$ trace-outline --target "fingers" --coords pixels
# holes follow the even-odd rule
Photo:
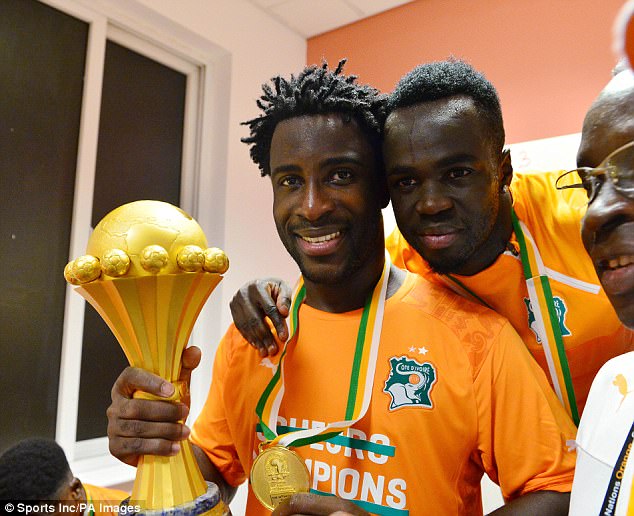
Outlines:
[[[114,437],[109,437],[109,448],[112,455],[123,462],[132,466],[137,466],[139,458],[143,455],[151,455],[172,456],[177,454],[180,449],[180,443],[161,439],[126,438]]]
[[[231,312],[236,327],[247,341],[258,350],[261,356],[273,355],[278,352],[278,345],[264,317],[270,319],[280,339],[284,341],[288,338],[288,330],[284,319],[288,313],[289,300],[290,296],[286,292],[290,289],[277,279],[266,279],[253,281],[243,286],[234,296],[230,304]],[[287,299],[279,299],[279,295],[284,295]]]
[[[107,414],[122,420],[129,421],[168,422],[177,422],[186,418],[189,412],[189,408],[185,404],[181,403],[146,400],[142,399],[133,399],[121,397],[117,399],[113,398],[113,402],[107,410]]]
[[[287,500],[278,506],[273,513],[273,516],[310,515],[326,515],[341,514],[353,516],[369,516],[369,514],[351,501],[332,496],[326,496],[309,493],[299,493],[292,496]]]
[[[159,376],[138,368],[127,367],[116,380],[111,393],[113,399],[120,396],[128,398],[131,398],[134,392],[138,390],[158,396],[167,398],[173,395],[175,390],[172,384]]]
[[[128,367],[120,374],[111,391],[112,403],[107,410],[109,447],[112,455],[130,465],[136,465],[140,456],[145,454],[160,455],[174,455],[180,448],[179,442],[189,436],[190,430],[181,422],[187,417],[189,410],[185,404],[180,403],[133,398],[134,392],[138,390],[161,397],[170,396],[174,391],[173,385],[160,377],[139,369]],[[196,352],[190,352],[192,360],[189,365],[197,362]]]
[[[191,346],[183,351],[181,359],[181,369],[178,381],[185,382],[187,388],[181,394],[181,402],[190,407],[190,391],[189,387],[191,378],[191,373],[200,363],[202,356],[201,350],[195,346]]]
[[[202,356],[201,350],[195,346],[190,346],[183,351],[181,359],[181,370],[179,380],[189,383],[193,369],[195,369],[200,363]]]
[[[292,290],[288,284],[280,280],[272,279],[270,280],[271,297],[276,300],[276,305],[279,312],[283,317],[287,317],[289,315],[292,298]]]
[[[285,320],[288,316],[290,311],[292,291],[288,285],[280,280],[270,279],[268,285],[271,297],[275,302],[275,309],[270,308],[267,315],[273,324],[279,339],[283,342],[289,339],[288,327]]]
[[[268,305],[264,310],[265,315],[270,319],[280,340],[284,343],[288,338],[288,331],[285,319],[280,313],[276,305]],[[268,354],[275,355],[278,351],[278,346],[276,341],[271,334],[269,338],[270,333],[266,336],[265,343]]]

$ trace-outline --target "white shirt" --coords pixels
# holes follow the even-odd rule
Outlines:
[[[589,515],[598,516],[615,466],[634,420],[634,352],[630,352],[607,361],[599,371],[593,382],[579,427],[576,440],[577,458],[575,474],[571,496],[570,515],[575,516]],[[634,472],[634,445],[619,488],[616,510],[610,514],[618,516],[627,514]]]

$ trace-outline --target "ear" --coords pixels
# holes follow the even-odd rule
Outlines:
[[[85,501],[86,497],[85,491],[82,483],[77,477],[73,477],[73,478],[70,484],[70,498],[73,500]]]
[[[510,149],[504,149],[502,152],[501,159],[498,171],[500,190],[501,192],[505,187],[509,188],[513,175],[513,169],[512,165]]]

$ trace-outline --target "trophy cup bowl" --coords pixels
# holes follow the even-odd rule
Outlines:
[[[175,393],[169,400],[180,401],[186,394],[187,386],[178,381],[181,367],[181,356],[196,320],[205,302],[228,268],[228,258],[219,248],[208,248],[204,233],[196,221],[179,208],[165,202],[146,200],[126,204],[115,209],[101,220],[90,237],[85,255],[68,263],[64,271],[65,279],[94,307],[110,328],[121,346],[131,366],[143,368],[175,384]],[[168,457],[145,455],[139,459],[135,481],[128,506],[139,506],[142,514],[186,514],[191,516],[199,514],[228,514],[228,508],[221,502],[218,487],[207,483],[200,472],[189,441],[183,440],[178,455]],[[138,391],[134,398],[161,399]]]

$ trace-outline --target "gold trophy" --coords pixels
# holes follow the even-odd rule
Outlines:
[[[64,271],[65,278],[101,315],[119,342],[131,366],[142,368],[160,376],[174,384],[176,388],[171,400],[178,401],[185,395],[187,386],[178,381],[181,367],[181,355],[186,346],[193,326],[205,302],[228,268],[228,258],[219,248],[208,248],[204,233],[196,221],[179,208],[163,202],[147,200],[133,202],[116,208],[100,221],[89,240],[86,254],[68,263]],[[205,481],[199,469],[189,441],[183,440],[178,455],[169,457],[146,455],[140,458],[128,509],[139,505],[142,514],[207,514],[216,515],[229,514],[228,509],[220,499],[219,487]],[[134,396],[138,398],[160,399],[138,391]]]

